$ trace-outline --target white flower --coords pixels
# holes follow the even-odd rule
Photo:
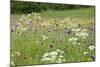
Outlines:
[[[87,36],[83,36],[81,37],[85,39],[86,37]]]
[[[71,41],[75,41],[79,39],[77,38],[70,38],[67,40]]]
[[[42,58],[41,62],[42,61],[50,61],[52,59],[47,57],[46,58]]]
[[[41,16],[38,16],[38,19],[41,19]]]
[[[71,30],[77,32],[81,30],[80,28],[78,29],[73,29]]]
[[[26,14],[29,16],[31,16],[31,14]]]
[[[88,33],[84,32],[81,32],[74,34],[78,36],[83,36],[87,37],[88,35]]]
[[[58,49],[56,51],[60,53],[64,53],[64,52]]]
[[[90,52],[84,52],[83,54],[85,55],[89,53]]]
[[[94,50],[95,48],[96,47],[92,45],[92,46],[87,47],[91,50]]]
[[[65,52],[61,51],[59,52],[63,54]]]
[[[14,54],[12,54],[11,57],[14,57]]]
[[[69,38],[68,41],[72,41],[72,44],[77,44],[78,38],[77,38],[71,37],[73,38]]]
[[[37,45],[39,42],[40,41],[36,41]]]
[[[20,57],[21,53],[17,51],[15,53],[18,57],[19,55]]]
[[[73,44],[77,44],[77,42],[72,42]]]
[[[61,56],[60,54],[59,58],[63,58],[62,54]]]
[[[49,53],[46,53],[42,56],[45,57],[49,56]]]
[[[82,29],[83,32],[86,32],[88,30],[86,29]]]
[[[21,28],[21,31],[25,31],[29,28]]]
[[[55,62],[58,63],[62,63],[62,59],[59,59]]]
[[[34,30],[36,28],[31,28]]]
[[[58,49],[55,51],[60,52],[60,50]]]
[[[27,19],[29,20],[25,23],[29,24],[32,24],[32,20],[30,19]]]
[[[64,59],[61,61],[65,62],[67,60]]]
[[[14,66],[15,66],[15,65],[14,61],[11,61],[11,65]]]
[[[55,51],[52,52],[51,51],[49,55],[53,56],[59,54]]]
[[[57,61],[59,63],[63,60],[63,56],[62,53],[64,53],[64,52],[58,49],[56,51],[48,52],[50,53],[45,53],[42,58],[41,61],[48,61],[53,62]]]
[[[43,40],[45,40],[49,38],[44,35],[42,35]]]
[[[54,56],[51,56],[51,62],[55,61],[57,56],[56,55],[52,55]]]

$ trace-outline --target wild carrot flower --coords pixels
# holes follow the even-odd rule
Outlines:
[[[85,52],[82,54],[86,55],[90,52]]]
[[[48,37],[44,35],[42,35],[43,40],[49,39],[48,38]]]
[[[44,61],[57,62],[55,63],[62,62],[64,60],[62,52],[64,52],[58,49],[55,51],[49,52],[44,54],[41,60],[42,62]],[[57,52],[58,51],[60,52]],[[60,61],[60,59],[61,59],[61,60]]]
[[[11,61],[11,65],[14,66],[15,66],[15,65],[14,61]]]
[[[95,48],[96,47],[92,45],[88,47],[90,50],[94,50]]]
[[[62,63],[62,59],[59,59],[55,62],[58,63]]]

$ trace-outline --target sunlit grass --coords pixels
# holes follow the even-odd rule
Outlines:
[[[63,11],[50,11],[39,13],[42,18],[43,19],[37,20],[32,17],[34,17],[33,13],[28,19],[31,19],[33,24],[32,23],[32,27],[28,25],[27,24],[28,20],[20,20],[20,19],[22,15],[11,15],[11,24],[18,23],[20,23],[24,26],[20,28],[15,32],[11,32],[11,61],[13,61],[15,65],[24,65],[41,64],[47,64],[55,63],[57,62],[45,61],[42,62],[41,60],[44,54],[47,53],[54,51],[56,51],[58,49],[62,51],[64,51],[63,58],[66,60],[61,63],[77,62],[81,62],[94,61],[91,57],[92,56],[96,55],[95,54],[94,48],[91,48],[92,50],[89,49],[89,46],[95,46],[95,32],[91,31],[91,27],[92,29],[95,23],[94,20],[94,9],[92,8],[86,8],[82,9],[67,10]],[[70,33],[66,32],[66,27],[68,28],[67,30],[74,29],[76,30],[79,29],[81,30],[77,32],[75,31],[74,31]],[[70,41],[68,40],[72,38],[76,38],[79,40],[77,40],[74,45],[74,41]],[[76,35],[76,33],[80,33],[82,35],[78,36]],[[26,17],[29,15],[25,15],[24,13],[24,17]],[[23,30],[21,29],[26,28],[28,29]],[[88,54],[84,54],[85,51]],[[81,31],[84,30],[85,28],[85,31]],[[80,26],[77,25],[81,24],[80,25]],[[84,34],[85,33],[87,34]]]

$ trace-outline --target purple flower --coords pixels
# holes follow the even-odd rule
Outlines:
[[[67,35],[72,33],[72,29],[65,28],[64,31],[65,34]]]
[[[29,26],[32,26],[32,20],[29,19],[27,23]]]
[[[92,32],[95,32],[95,27],[94,25],[91,29]]]
[[[92,60],[95,61],[95,56],[91,56]]]

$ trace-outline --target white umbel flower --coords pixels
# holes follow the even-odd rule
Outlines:
[[[89,53],[90,52],[84,52],[83,54],[85,55]]]
[[[94,50],[95,48],[96,47],[92,45],[92,46],[87,47],[91,50]]]

